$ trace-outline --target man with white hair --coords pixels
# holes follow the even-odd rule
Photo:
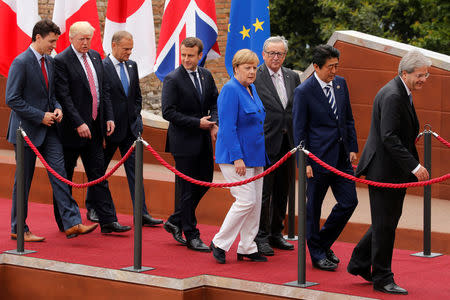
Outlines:
[[[94,28],[87,22],[76,22],[70,28],[69,33],[70,45],[55,57],[56,80],[56,97],[61,103],[65,117],[61,123],[59,130],[64,149],[65,165],[68,180],[72,179],[77,160],[80,156],[83,163],[88,180],[92,181],[104,175],[104,156],[102,145],[104,137],[113,134],[115,127],[113,113],[109,97],[109,88],[105,79],[102,61],[99,53],[90,49]],[[113,202],[107,181],[103,181],[93,186],[89,191],[94,200],[93,207],[98,215],[102,233],[121,232],[130,230],[131,226],[123,226],[118,223]]]
[[[397,76],[380,89],[374,99],[370,132],[356,171],[357,176],[365,175],[367,179],[380,182],[401,183],[417,180],[421,181],[428,180],[429,176],[428,171],[419,163],[419,159],[415,144],[415,139],[419,131],[419,123],[414,107],[412,93],[421,89],[429,76],[429,68],[432,62],[418,50],[412,50],[403,57],[400,62]],[[406,189],[392,189],[369,186],[369,191],[372,225],[355,248],[347,268],[349,273],[363,277],[366,281],[373,281],[374,290],[392,294],[408,294],[407,290],[400,287],[394,282],[393,274],[391,267],[396,228],[401,215]]]

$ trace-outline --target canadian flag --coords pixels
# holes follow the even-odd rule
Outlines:
[[[153,13],[151,0],[109,0],[107,8],[103,41],[103,48],[106,54],[111,52],[111,40],[114,33],[123,30],[130,32],[133,36],[134,44],[133,52],[130,58],[138,63],[139,71],[139,77],[142,78],[153,72],[153,67],[156,54],[155,35]]]
[[[12,62],[17,55],[21,53],[30,45],[33,27],[40,19],[38,12],[38,1],[22,0],[0,0],[0,74],[7,78],[9,68]]]
[[[59,26],[61,31],[61,35],[58,40],[56,50],[57,53],[61,52],[70,45],[69,36],[69,29],[72,24],[79,21],[88,21],[95,29],[91,44],[91,49],[93,49],[100,53],[104,57],[101,41],[101,34],[96,2],[95,0],[55,0],[53,15],[53,22]]]

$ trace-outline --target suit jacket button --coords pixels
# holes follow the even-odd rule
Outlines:
[[[258,110],[259,114],[261,111],[262,110]]]

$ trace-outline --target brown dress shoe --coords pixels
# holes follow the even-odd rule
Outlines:
[[[29,231],[28,231],[24,233],[24,241],[27,242],[41,242],[45,240],[45,237],[40,237],[35,235]],[[11,239],[13,240],[17,240],[17,234],[13,233],[11,233]]]
[[[80,223],[72,227],[65,231],[66,236],[68,239],[73,238],[81,234],[86,234],[91,232],[95,229],[97,228],[98,224],[86,225],[84,225]]]

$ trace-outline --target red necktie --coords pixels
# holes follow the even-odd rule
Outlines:
[[[45,58],[43,57],[41,57],[41,67],[45,81],[47,89],[48,89],[48,79],[46,70],[45,65]]]
[[[89,65],[87,59],[86,54],[83,54],[82,57],[85,67],[87,74],[89,85],[93,100],[92,105],[92,116],[93,120],[96,120],[97,114],[97,100],[98,98],[95,85],[94,78],[92,71],[92,70]]]

